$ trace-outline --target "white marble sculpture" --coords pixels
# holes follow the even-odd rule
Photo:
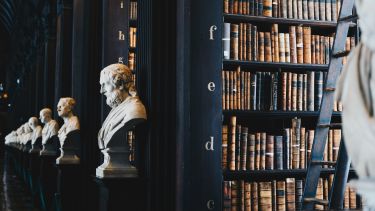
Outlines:
[[[358,192],[363,195],[366,200],[367,209],[371,209],[375,210],[375,134],[375,119],[374,114],[375,108],[374,104],[375,94],[375,58],[373,54],[375,51],[375,40],[374,36],[375,30],[375,12],[375,1],[371,0],[356,0],[356,7],[359,18],[359,24],[361,28],[361,41],[354,50],[350,53],[349,57],[338,82],[336,95],[343,105],[343,110],[342,114],[344,139],[348,153],[359,179],[351,184],[354,188],[357,188]]]
[[[17,142],[23,144],[21,145],[25,145],[30,141],[31,141],[32,136],[33,132],[30,126],[29,122],[25,123],[22,127],[23,127],[21,131],[24,131],[18,136],[17,137]]]
[[[39,124],[38,119],[35,117],[31,117],[29,120],[29,125],[32,131],[31,140],[31,147],[32,147],[29,152],[32,153],[39,153],[40,149],[39,150],[39,146],[36,146],[36,141],[40,138],[42,137],[42,128]]]
[[[137,177],[137,169],[129,164],[129,148],[125,140],[118,144],[111,143],[112,137],[122,128],[126,125],[129,126],[131,120],[146,120],[147,118],[145,107],[137,96],[132,79],[132,73],[128,67],[122,64],[113,64],[104,68],[101,72],[100,76],[101,94],[106,95],[106,102],[112,109],[106,118],[98,134],[98,144],[104,156],[104,163],[96,169],[96,176],[101,178],[108,177]]]
[[[44,125],[42,132],[42,142],[43,148],[41,152],[40,151],[40,155],[55,155],[56,153],[52,143],[47,143],[50,139],[58,134],[59,126],[57,122],[58,121],[53,120],[52,117],[52,113],[51,109],[47,108],[45,108],[40,111],[40,119],[41,121]]]
[[[75,151],[70,148],[64,147],[65,141],[67,137],[68,134],[74,131],[79,130],[80,130],[80,125],[78,117],[73,114],[73,110],[75,105],[75,101],[73,98],[67,97],[65,98],[60,98],[60,99],[57,106],[58,115],[64,120],[64,123],[58,132],[58,136],[60,143],[60,150],[61,152],[60,157],[57,158],[56,161],[57,164],[76,164],[80,163],[80,158],[76,155]]]
[[[13,131],[6,136],[5,139],[5,144],[10,144],[12,143],[19,144],[19,138],[24,132],[24,130],[25,128],[23,123],[16,131]],[[24,124],[29,124],[27,123],[26,123]]]

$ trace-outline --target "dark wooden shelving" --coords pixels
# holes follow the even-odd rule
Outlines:
[[[252,69],[252,71],[270,71],[287,70],[300,72],[311,71],[328,71],[328,65],[326,64],[305,64],[287,63],[265,62],[250,61],[230,60],[223,60],[223,64],[224,68],[229,67],[235,67],[240,66],[246,68],[258,68],[256,69]]]
[[[252,111],[232,110],[225,110],[224,109],[223,114],[229,116],[236,116],[254,118],[284,118],[305,117],[315,117],[315,118],[319,117],[319,112],[317,111]],[[332,118],[333,117],[341,117],[341,112],[333,112]]]
[[[129,51],[132,52],[136,52],[136,48],[134,47],[129,47]]]
[[[129,20],[129,26],[133,27],[137,27],[137,20]]]
[[[329,21],[307,20],[300,19],[278,18],[273,17],[257,16],[246,15],[232,14],[224,14],[224,22],[229,22],[233,23],[242,22],[252,22],[264,24],[274,24],[297,25],[302,25],[314,27],[335,29],[337,25],[337,21]],[[357,26],[355,25],[357,24],[353,23],[349,26],[352,27]]]
[[[288,178],[304,179],[306,177],[307,173],[307,169],[293,169],[291,170],[264,170],[242,171],[223,171],[223,174],[224,180],[236,180],[257,181],[263,181],[280,180]],[[322,177],[330,175],[335,173],[335,169],[333,168],[323,168],[321,174]],[[352,168],[349,173],[349,178],[356,178],[357,176]]]

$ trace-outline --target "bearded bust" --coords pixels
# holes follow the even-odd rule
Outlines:
[[[100,93],[106,96],[106,102],[112,109],[103,123],[98,135],[99,148],[102,149],[106,148],[114,134],[126,124],[130,121],[139,119],[143,120],[147,119],[146,111],[144,106],[136,94],[136,92],[132,78],[132,72],[125,64],[111,64],[103,69],[100,74],[100,84],[101,86]]]
[[[74,99],[69,97],[65,97],[67,98],[60,98],[60,99],[57,106],[58,115],[64,120],[64,123],[58,132],[58,136],[60,141],[60,145],[63,146],[65,140],[68,134],[73,131],[78,130],[80,129],[80,125],[78,117],[73,114],[73,110],[76,103]]]
[[[40,138],[42,135],[42,127],[39,125],[38,120],[36,117],[31,117],[28,122],[30,127],[32,131],[31,142],[32,140],[32,145],[34,145],[38,138]]]
[[[40,119],[41,121],[44,125],[42,132],[42,144],[45,145],[50,138],[58,134],[59,126],[57,122],[58,121],[53,120],[52,117],[52,110],[48,108],[45,108],[40,111]]]

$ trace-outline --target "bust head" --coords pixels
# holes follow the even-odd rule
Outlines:
[[[38,126],[38,119],[35,117],[31,117],[28,122],[29,127],[33,130],[37,128],[36,127]]]
[[[57,106],[58,115],[61,117],[68,117],[73,115],[73,111],[75,104],[75,100],[73,98],[67,97],[65,98],[60,98],[60,99]]]
[[[129,95],[134,96],[136,95],[134,85],[132,79],[132,73],[130,69],[126,65],[122,64],[111,64],[103,69],[100,74],[100,84],[101,86],[100,93],[106,96],[106,102],[111,108],[115,108],[125,100]]]
[[[47,108],[45,108],[41,110],[40,113],[40,119],[43,124],[48,123],[52,118],[52,113],[51,109]]]

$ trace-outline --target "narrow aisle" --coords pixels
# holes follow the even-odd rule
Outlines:
[[[33,208],[31,193],[27,190],[26,186],[20,178],[16,174],[14,168],[10,164],[9,156],[7,156],[7,152],[2,149],[0,151],[0,178],[1,176],[0,183],[0,207],[1,211],[38,211],[38,209]]]

